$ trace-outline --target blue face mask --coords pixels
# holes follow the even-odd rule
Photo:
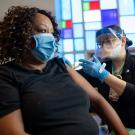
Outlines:
[[[57,47],[57,43],[56,45],[55,39],[53,35],[49,33],[39,33],[41,34],[37,34],[33,36],[36,46],[32,49],[32,53],[35,58],[43,63],[44,63],[53,58],[54,58],[56,49]]]

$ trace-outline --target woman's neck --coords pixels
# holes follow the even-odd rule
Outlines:
[[[41,62],[37,60],[33,57],[31,56],[30,58],[30,54],[29,56],[25,56],[23,60],[22,61],[21,65],[30,70],[37,70],[41,71],[45,68],[47,63],[41,63]]]
[[[46,63],[44,63],[39,65],[33,64],[31,64],[27,63],[29,64],[24,64],[23,66],[28,69],[33,70],[37,70],[41,71],[46,67]]]
[[[116,70],[120,68],[122,68],[120,67],[124,64],[126,56],[126,52],[124,53],[122,54],[124,55],[120,54],[122,55],[118,58],[114,60],[112,60],[113,65],[115,69]]]
[[[20,65],[22,65],[26,68],[32,70],[38,70],[42,72],[45,67],[46,67],[47,63],[48,62],[45,62],[43,63],[38,60],[34,57],[33,56],[30,51],[29,54],[27,56],[25,55],[22,60],[22,64]],[[57,57],[57,54],[56,55]]]

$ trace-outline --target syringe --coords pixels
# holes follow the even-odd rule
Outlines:
[[[103,63],[100,68],[99,73],[102,73],[106,66],[106,63]]]
[[[82,69],[82,66],[79,64],[81,63],[80,61],[78,65],[73,68],[75,69],[79,69],[77,70]],[[93,57],[92,57],[87,60],[89,61],[93,61]]]

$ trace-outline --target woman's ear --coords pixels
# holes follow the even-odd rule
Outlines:
[[[126,37],[124,35],[122,38],[122,44],[125,45],[126,43]]]

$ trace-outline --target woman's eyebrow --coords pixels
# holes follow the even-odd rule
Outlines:
[[[39,27],[48,29],[50,33],[51,32],[55,32],[54,31],[53,27],[48,26],[45,24],[40,24]]]
[[[45,24],[40,24],[36,26],[39,27],[43,27],[47,28],[49,27]]]

